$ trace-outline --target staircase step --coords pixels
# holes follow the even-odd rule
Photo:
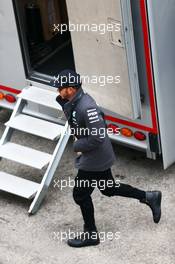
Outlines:
[[[15,129],[20,130],[24,132],[39,136],[45,138],[52,140],[54,140],[60,137],[62,131],[63,131],[64,128],[65,127],[60,125],[36,118],[27,115],[21,114],[19,114],[12,119],[7,122],[6,125]]]
[[[15,175],[8,174],[4,172],[0,172],[0,190],[3,191],[20,196],[27,199],[30,199],[34,197],[39,187],[39,184],[25,179],[14,176]]]
[[[41,170],[42,168],[48,164],[51,159],[52,155],[33,149],[19,145],[14,143],[9,142],[5,144],[0,146],[0,157],[2,157],[19,163],[36,168]]]
[[[22,98],[28,101],[42,105],[48,107],[58,110],[62,110],[61,106],[56,102],[56,98],[58,95],[58,93],[48,90],[32,86],[23,89],[21,93],[17,96],[20,98]]]

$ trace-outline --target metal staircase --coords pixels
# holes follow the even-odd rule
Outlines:
[[[59,163],[70,136],[69,131],[69,126],[67,122],[61,124],[50,121],[44,120],[38,117],[27,114],[25,114],[24,107],[30,102],[44,106],[51,109],[60,110],[60,107],[56,101],[56,93],[51,91],[31,86],[26,88],[18,95],[18,99],[15,107],[9,121],[5,124],[6,128],[0,141],[0,157],[20,163],[41,170],[46,167],[46,170],[40,183],[41,184],[34,182],[0,171],[0,190],[23,197],[27,199],[33,199],[28,212],[30,214],[36,213],[40,206],[42,201],[46,194],[53,177],[56,169]],[[52,155],[50,154],[17,144],[10,142],[12,135],[15,130],[23,131],[23,132],[35,135],[53,141],[57,141],[56,146]]]

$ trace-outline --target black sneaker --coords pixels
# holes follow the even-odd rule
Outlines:
[[[146,198],[142,200],[140,200],[141,203],[145,203],[146,204],[151,208],[153,216],[153,219],[155,223],[159,223],[161,216],[161,207],[162,193],[159,191],[147,191],[146,194]]]
[[[88,232],[83,232],[78,236],[73,239],[68,239],[67,244],[72,247],[77,247],[77,248],[89,246],[95,246],[99,244],[100,242],[99,236],[97,231],[86,231]]]

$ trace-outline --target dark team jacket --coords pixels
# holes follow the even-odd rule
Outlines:
[[[84,92],[80,87],[75,95],[70,101],[62,99],[60,95],[55,99],[62,107],[66,117],[70,125],[71,131],[77,138],[78,140],[74,142],[73,147],[75,152],[82,152],[82,155],[78,156],[75,161],[75,168],[87,171],[103,171],[111,167],[116,159],[111,142],[107,133],[105,122],[103,118],[101,110],[92,97],[88,94]]]

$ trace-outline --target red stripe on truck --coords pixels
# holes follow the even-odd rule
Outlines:
[[[21,90],[13,89],[15,88],[8,87],[1,85],[0,86],[0,90],[4,90],[9,92],[17,94],[21,93]]]

